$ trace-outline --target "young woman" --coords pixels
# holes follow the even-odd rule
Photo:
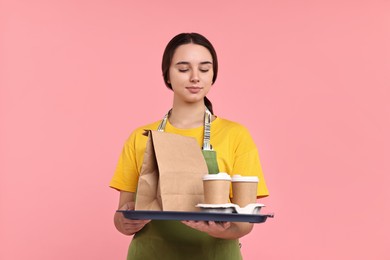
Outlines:
[[[195,33],[183,33],[174,37],[167,45],[163,55],[162,68],[165,85],[173,91],[173,101],[172,108],[164,119],[136,129],[130,136],[125,144],[114,175],[109,186],[120,191],[119,209],[134,209],[134,204],[138,178],[141,169],[147,138],[143,135],[144,129],[158,130],[196,138],[201,149],[207,137],[217,154],[216,158],[206,159],[209,168],[217,166],[220,172],[226,172],[230,174],[254,175],[259,177],[258,198],[268,196],[268,191],[264,180],[256,147],[247,129],[239,124],[213,115],[212,103],[205,97],[217,78],[218,62],[216,53],[211,43],[202,35]],[[241,259],[240,246],[238,240],[252,230],[253,224],[247,223],[225,223],[186,221],[129,220],[124,218],[121,213],[115,213],[114,222],[118,231],[126,235],[135,235],[128,250],[128,259],[234,259]],[[211,122],[210,138],[204,134],[204,118],[208,116]]]

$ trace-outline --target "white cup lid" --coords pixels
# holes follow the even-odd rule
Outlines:
[[[259,180],[257,176],[248,176],[234,175],[232,178],[232,182],[259,182]]]
[[[226,180],[231,181],[231,178],[229,174],[225,173],[219,173],[217,174],[208,174],[203,176],[203,180]]]

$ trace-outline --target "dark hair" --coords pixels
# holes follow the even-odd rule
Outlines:
[[[208,49],[211,54],[213,61],[213,75],[212,84],[214,84],[217,77],[218,69],[218,63],[216,51],[209,40],[200,34],[196,33],[181,33],[172,38],[166,47],[163,54],[162,63],[162,71],[165,84],[168,88],[172,90],[172,86],[169,82],[169,70],[175,50],[182,45],[191,43],[195,44],[200,45]],[[204,97],[204,101],[207,108],[213,113],[212,104],[210,100],[206,97]]]

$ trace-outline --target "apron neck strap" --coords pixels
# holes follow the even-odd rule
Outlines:
[[[208,108],[206,107],[204,118],[204,130],[203,145],[202,149],[205,150],[212,150],[212,147],[210,143],[211,131],[211,121],[212,115]]]
[[[212,115],[208,108],[206,106],[205,110],[204,121],[204,128],[203,145],[202,149],[205,150],[212,150],[212,147],[210,143],[211,123],[211,119]],[[168,118],[170,114],[172,109],[168,111],[168,112],[164,117],[159,125],[157,130],[161,132],[164,132]]]

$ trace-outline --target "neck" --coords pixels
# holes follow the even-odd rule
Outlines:
[[[169,118],[169,122],[175,127],[184,129],[195,128],[204,125],[204,120],[205,106],[203,102],[188,104],[179,104],[174,101],[172,110]]]

